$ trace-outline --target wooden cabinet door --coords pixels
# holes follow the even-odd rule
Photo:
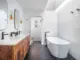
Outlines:
[[[28,51],[29,50],[30,42],[30,37],[28,35],[26,43],[26,50]]]
[[[7,46],[6,46],[0,46],[0,60],[12,60],[12,55],[11,52],[12,54],[11,47]]]
[[[15,55],[15,60],[24,60],[24,46],[23,45],[19,47],[21,49],[17,50],[17,51]]]
[[[25,38],[24,43],[24,58],[26,56],[27,50],[26,46],[27,40],[27,38]]]
[[[20,60],[24,60],[24,44],[20,49]]]
[[[27,36],[24,41],[24,57],[25,57],[29,49],[30,42],[28,41],[30,41],[28,36]]]

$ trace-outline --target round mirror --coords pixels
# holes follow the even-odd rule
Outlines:
[[[0,0],[0,31],[5,30],[7,28],[8,22],[8,5],[6,1],[7,0]]]
[[[17,30],[21,29],[20,28],[20,14],[18,10],[16,8],[14,11],[14,28]]]

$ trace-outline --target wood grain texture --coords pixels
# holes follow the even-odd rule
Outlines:
[[[25,38],[16,45],[14,46],[2,45],[0,45],[0,60],[24,60],[24,58],[28,51],[30,43],[29,44],[30,38],[28,35],[26,38]]]
[[[11,52],[12,49],[11,48],[13,47],[9,46],[0,46],[0,60],[8,60],[12,58],[12,54],[11,56],[12,50]]]

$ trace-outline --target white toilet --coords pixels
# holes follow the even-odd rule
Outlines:
[[[68,54],[70,42],[69,42],[66,40],[56,37],[47,37],[47,46],[52,55],[58,58],[66,58]]]

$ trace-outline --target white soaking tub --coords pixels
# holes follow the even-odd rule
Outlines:
[[[47,37],[47,46],[52,55],[58,58],[66,58],[68,54],[70,42],[69,42],[66,40],[56,37]]]

